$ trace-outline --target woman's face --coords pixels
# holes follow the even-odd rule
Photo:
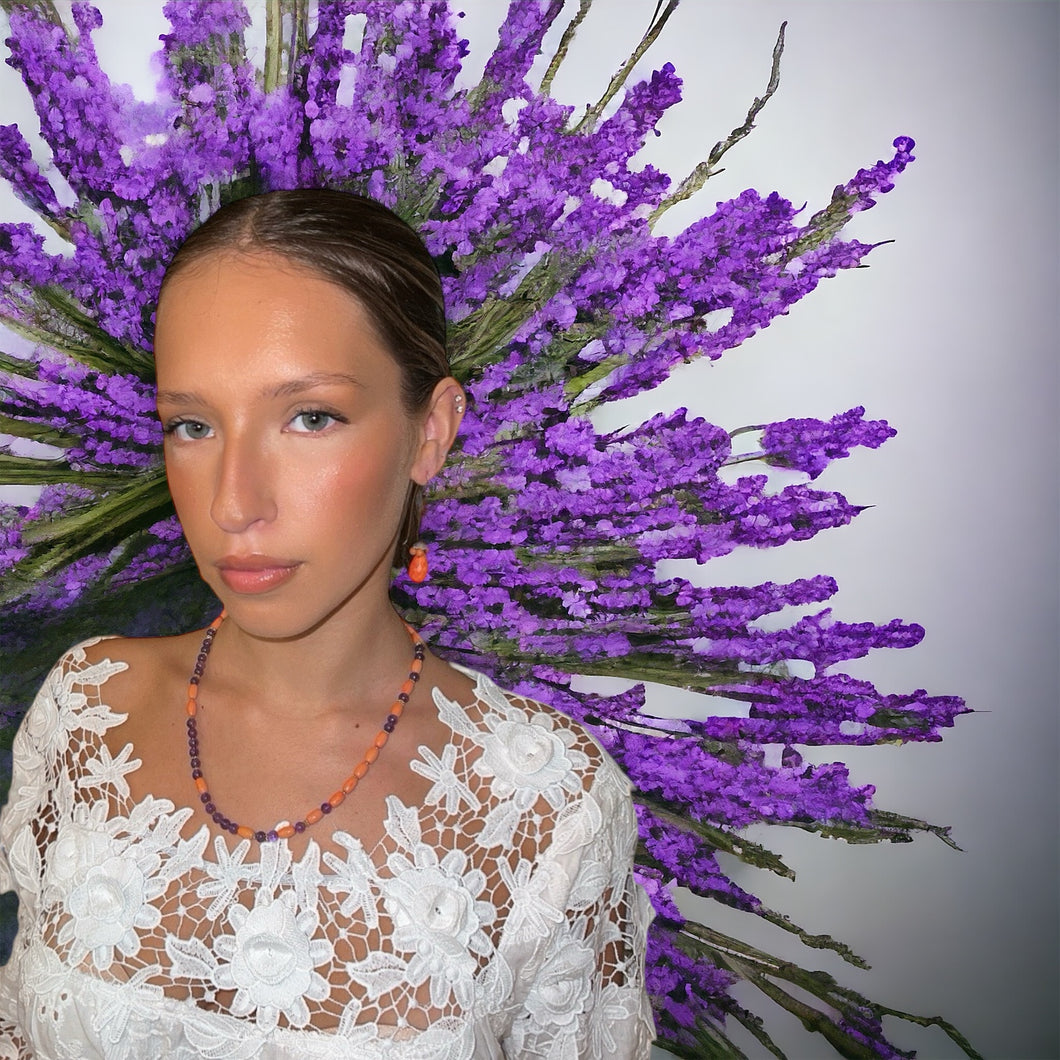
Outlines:
[[[158,410],[164,428],[167,477],[178,515],[202,575],[241,626],[261,637],[297,636],[343,608],[385,602],[395,541],[411,482],[425,483],[440,467],[449,444],[435,420],[445,397],[451,405],[458,386],[441,384],[423,416],[411,417],[402,402],[400,368],[381,344],[360,304],[342,289],[311,272],[264,254],[216,254],[192,265],[170,282],[160,303],[156,331]]]

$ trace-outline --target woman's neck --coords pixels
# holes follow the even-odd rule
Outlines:
[[[263,638],[250,633],[229,616],[215,637],[203,682],[208,695],[211,685],[227,697],[254,703],[256,710],[279,717],[294,715],[304,719],[337,710],[373,710],[380,699],[392,698],[407,674],[412,653],[411,639],[387,598],[377,608],[341,609],[301,635],[281,639]]]

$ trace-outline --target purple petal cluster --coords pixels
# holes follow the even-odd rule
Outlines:
[[[768,425],[762,433],[761,446],[768,463],[804,471],[814,480],[834,460],[848,456],[851,449],[860,446],[875,449],[888,439],[896,435],[897,431],[882,420],[864,421],[865,409],[860,406],[837,415],[828,421],[813,419],[791,419]]]
[[[668,1037],[678,1045],[695,1048],[699,1043],[693,1031],[707,1017],[723,1021],[727,1010],[733,1007],[727,992],[737,977],[707,959],[690,956],[675,940],[675,934],[657,921],[648,931],[646,970],[647,984],[659,1024],[669,1030]],[[650,878],[643,875],[640,882],[648,883]]]
[[[119,469],[142,468],[158,463],[161,429],[154,411],[154,389],[134,376],[95,372],[80,364],[39,358],[36,364],[36,378],[17,378],[9,384],[7,408],[26,422],[47,425],[76,440],[64,451],[67,462],[76,469]]]

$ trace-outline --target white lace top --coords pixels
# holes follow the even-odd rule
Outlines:
[[[86,644],[70,650],[50,674],[15,738],[12,792],[0,826],[0,890],[15,888],[20,900],[19,930],[11,960],[0,973],[0,1056],[55,1058],[415,1058],[648,1057],[653,1029],[642,976],[649,903],[630,875],[637,829],[625,776],[580,727],[530,701],[506,694],[478,674],[474,701],[465,707],[434,691],[434,703],[452,735],[440,756],[423,745],[411,768],[434,783],[422,807],[408,807],[391,795],[382,839],[371,850],[343,831],[293,857],[285,840],[259,845],[211,834],[193,809],[148,796],[134,803],[125,775],[139,767],[130,744],[114,757],[101,736],[125,719],[104,702],[102,685],[126,664],[85,659]]]

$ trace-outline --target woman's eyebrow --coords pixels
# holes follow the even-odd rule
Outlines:
[[[346,384],[360,388],[364,386],[361,380],[352,374],[337,372],[321,372],[312,373],[294,380],[288,381],[265,391],[263,396],[273,397],[290,396],[323,385]]]
[[[206,404],[205,398],[198,394],[193,392],[169,391],[158,391],[156,395],[156,403],[166,403],[178,405],[197,405],[202,406]]]
[[[351,385],[359,388],[364,386],[360,379],[351,374],[338,372],[315,372],[308,375],[281,383],[273,387],[269,387],[262,391],[262,397],[271,398],[295,395],[319,386],[340,384]],[[209,403],[203,395],[192,391],[158,391],[155,401],[162,403],[181,405],[204,406]]]

